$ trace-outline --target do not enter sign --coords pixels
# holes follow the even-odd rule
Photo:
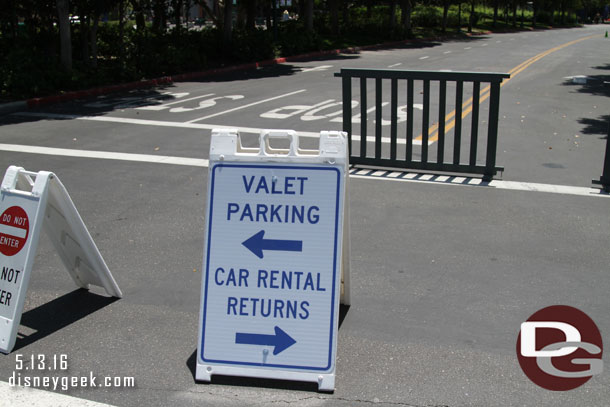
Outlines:
[[[24,209],[18,206],[12,206],[5,210],[0,217],[0,252],[6,256],[12,256],[18,253],[25,245],[29,232],[29,223],[27,214]]]

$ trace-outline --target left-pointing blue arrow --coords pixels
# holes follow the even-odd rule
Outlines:
[[[289,251],[302,252],[302,241],[298,240],[286,240],[264,239],[265,230],[261,230],[243,242],[241,243],[254,254],[261,259],[264,257],[263,250],[284,251]]]
[[[280,328],[276,326],[274,327],[275,333],[274,335],[247,333],[236,333],[235,340],[236,345],[237,344],[261,345],[266,346],[274,346],[273,355],[277,355],[289,347],[296,343],[296,341]]]

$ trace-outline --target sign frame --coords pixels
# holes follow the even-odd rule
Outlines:
[[[335,383],[336,355],[339,311],[340,303],[349,305],[350,296],[349,277],[349,243],[347,207],[347,182],[348,178],[347,146],[345,133],[337,132],[321,132],[319,150],[303,150],[299,148],[296,132],[289,130],[264,130],[260,136],[260,148],[243,148],[237,129],[214,129],[212,133],[208,188],[208,203],[206,220],[202,284],[197,355],[196,380],[210,382],[213,375],[223,375],[316,382],[320,391],[333,391]],[[324,349],[325,359],[324,366],[317,365],[309,366],[284,363],[255,363],[227,358],[205,358],[205,332],[208,315],[207,299],[209,294],[210,265],[212,234],[212,221],[216,174],[223,169],[244,169],[256,171],[328,171],[336,177],[336,194],[334,204],[335,215],[334,222],[334,239],[332,266],[332,291],[330,301],[330,316],[328,336],[328,350]],[[290,147],[286,149],[273,148],[269,142],[275,138],[289,139]],[[279,327],[275,325],[276,334],[280,331]]]

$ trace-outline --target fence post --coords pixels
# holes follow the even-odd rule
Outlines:
[[[492,82],[491,85],[490,102],[490,106],[488,124],[488,134],[486,158],[486,166],[483,181],[490,182],[492,179],[495,171],[497,147],[499,112],[500,92],[500,82]]]
[[[605,156],[602,174],[599,182],[602,186],[602,189],[606,192],[610,192],[610,118],[608,121],[608,134],[606,142]]]
[[[351,81],[351,77],[346,75],[342,77],[342,99],[343,121],[343,131],[347,133],[348,137],[348,145],[349,157],[353,156],[352,155],[352,121],[351,102],[352,96]]]

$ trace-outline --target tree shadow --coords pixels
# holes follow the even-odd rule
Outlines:
[[[576,92],[581,93],[588,93],[593,95],[610,97],[610,75],[606,74],[600,74],[596,75],[587,75],[582,78],[570,78],[565,80],[563,84],[565,86],[570,86],[575,88]],[[592,67],[592,69],[603,71],[606,70],[610,70],[610,64],[605,64],[607,65]]]
[[[109,305],[118,300],[116,297],[109,297],[93,293],[85,289],[80,288],[22,314],[20,325],[34,332],[30,334],[18,333],[16,344],[13,351],[17,351],[62,329]]]
[[[582,133],[586,134],[597,135],[601,135],[600,139],[607,139],[610,132],[610,115],[605,115],[598,118],[599,119],[582,118],[577,121],[584,126]]]
[[[565,80],[563,85],[573,87],[575,92],[591,94],[595,96],[610,97],[610,75],[598,74],[600,75],[587,75],[582,78],[570,78]],[[590,118],[582,118],[577,121],[585,127],[581,130],[584,134],[601,135],[600,139],[607,139],[609,131],[610,115],[603,115],[596,119]],[[603,71],[610,70],[610,63],[608,64],[592,67],[592,69]]]

